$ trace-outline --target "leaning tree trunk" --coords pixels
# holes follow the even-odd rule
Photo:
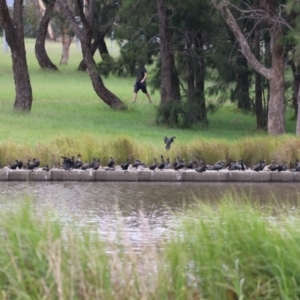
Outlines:
[[[55,39],[55,37],[53,29],[49,21],[47,28],[48,34],[50,39],[54,41]],[[44,15],[45,11],[46,11],[45,6],[43,2],[43,0],[38,0],[38,2],[40,9],[41,10],[43,15]],[[52,1],[54,4],[55,0],[51,0],[47,1],[44,0],[46,4],[47,5],[51,5]]]
[[[109,53],[104,39],[105,33],[102,33],[92,42],[91,49],[93,57],[97,49],[99,50],[101,57],[103,61],[108,57],[105,56],[110,54]],[[78,69],[78,71],[86,71],[87,68],[83,58],[83,60],[80,63]]]
[[[41,21],[38,32],[36,40],[35,49],[35,54],[38,62],[41,68],[43,69],[58,70],[58,69],[55,64],[54,65],[47,54],[45,47],[45,42],[48,29],[47,30],[50,21],[50,17],[53,11],[54,7],[54,2],[51,2],[47,7]]]
[[[26,57],[26,53],[24,39],[23,16],[22,18],[23,4],[23,0],[15,0],[13,8],[13,18],[10,17],[8,8],[5,0],[0,0],[0,19],[4,29],[7,42],[10,47],[11,51],[12,62],[15,86],[16,94],[14,105],[14,109],[24,111],[30,111],[32,103],[32,92],[29,74]]]
[[[105,87],[101,77],[97,71],[96,66],[91,49],[91,34],[92,32],[91,27],[88,23],[83,11],[82,7],[80,7],[80,1],[77,1],[77,5],[79,10],[80,17],[83,24],[83,31],[79,28],[75,20],[74,15],[68,4],[65,0],[58,0],[58,2],[63,9],[64,14],[72,26],[77,36],[80,40],[83,57],[89,72],[93,87],[97,95],[109,106],[114,109],[124,109],[125,107],[124,103],[115,95],[111,92]]]

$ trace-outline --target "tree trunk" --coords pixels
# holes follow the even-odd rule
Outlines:
[[[273,135],[285,134],[285,121],[284,94],[284,58],[283,56],[284,52],[283,47],[280,42],[282,34],[279,28],[275,28],[271,30],[272,42],[271,46],[272,60],[271,77],[269,81],[270,87],[270,94],[268,112],[268,132]]]
[[[47,29],[49,37],[51,40],[55,41],[55,37],[54,32],[50,23],[50,21],[47,26]],[[44,15],[45,11],[46,11],[45,6],[42,0],[38,0],[39,5],[42,12],[42,15]],[[52,3],[52,2],[48,3],[47,2],[47,6],[51,5]],[[53,4],[54,4],[55,0],[53,0]]]
[[[15,86],[16,94],[14,105],[14,109],[24,111],[30,111],[32,103],[32,92],[29,74],[26,57],[26,53],[24,40],[22,11],[23,11],[23,0],[15,0],[13,7],[13,18],[10,18],[9,11],[5,0],[0,0],[0,19],[4,29],[7,42],[11,49],[12,64],[13,68]]]
[[[47,54],[45,47],[45,42],[47,33],[47,29],[50,21],[50,17],[53,11],[54,7],[54,1],[47,6],[47,7],[41,21],[38,32],[36,40],[35,49],[35,54],[38,62],[41,68],[44,69],[58,70],[55,64],[54,65]]]
[[[62,52],[61,59],[59,64],[61,65],[68,64],[70,46],[72,42],[73,39],[74,38],[67,33],[69,31],[64,28],[61,30],[62,48]]]
[[[102,60],[104,60],[106,59],[106,55],[109,55],[109,53],[104,39],[105,33],[102,33],[92,42],[91,49],[93,57],[97,49],[99,50]],[[83,60],[80,63],[78,69],[78,71],[86,71],[87,68],[83,58]]]
[[[204,57],[202,52],[203,46],[202,37],[200,32],[198,32],[197,37],[195,43],[196,50],[198,50],[198,60],[196,64],[195,73],[195,77],[196,93],[197,101],[199,105],[198,120],[202,122],[202,123],[206,125],[208,124],[207,113],[205,94],[204,90],[205,88],[205,80],[204,76],[205,72],[205,64]]]
[[[298,108],[297,114],[296,132],[296,135],[300,135],[300,111]],[[299,83],[298,92],[297,99],[298,107],[300,106],[300,85]]]
[[[261,74],[257,72],[255,72],[255,109],[257,129],[266,129],[266,124],[264,116],[263,104],[262,99],[262,86]],[[260,60],[260,43],[259,32],[257,28],[255,30],[255,55],[258,60]]]
[[[186,77],[187,88],[188,98],[190,99],[194,99],[195,87],[194,63],[192,55],[192,46],[190,40],[190,38],[188,38],[186,42],[186,53],[185,57],[186,61],[186,65],[187,79]]]
[[[77,37],[80,39],[83,56],[85,62],[89,72],[93,87],[98,96],[109,106],[114,109],[124,109],[125,107],[124,103],[104,86],[102,79],[97,71],[96,66],[91,49],[91,28],[88,23],[85,17],[82,9],[80,5],[79,1],[77,1],[79,8],[79,12],[83,26],[83,31],[79,28],[75,20],[74,15],[67,3],[63,0],[58,0],[59,5],[63,8],[62,10],[72,26],[75,32]]]
[[[300,67],[295,65],[294,60],[293,62],[292,60],[291,65],[294,81],[293,98],[293,105],[295,112],[295,117],[297,117],[298,113],[298,97],[300,81],[300,75],[299,77],[300,71]]]
[[[278,20],[276,16],[267,20],[269,21],[271,41],[272,68],[269,69],[262,65],[256,58],[252,52],[246,39],[233,16],[228,7],[229,2],[218,2],[218,0],[213,0],[212,3],[222,14],[228,26],[230,27],[239,43],[243,54],[252,67],[269,81],[270,87],[270,97],[268,113],[268,133],[272,135],[285,134],[284,107],[284,88],[283,84],[284,80],[283,66],[284,68],[283,59],[283,48],[280,44],[279,41],[282,35],[277,23],[270,23],[274,20]],[[274,7],[267,7],[269,13],[276,11]]]
[[[246,58],[240,53],[238,53],[237,56],[237,81],[236,94],[238,102],[238,108],[243,110],[246,111],[250,111],[251,109],[251,103],[249,95],[249,87],[248,70],[248,66]]]
[[[100,37],[98,44],[98,50],[103,61],[104,59],[105,61],[105,59],[109,53],[106,43],[104,38],[106,33],[103,33]]]
[[[169,102],[173,101],[172,84],[172,71],[173,67],[171,62],[173,55],[170,48],[170,35],[168,25],[165,5],[164,0],[157,0],[157,5],[159,24],[160,45],[161,73],[161,83],[160,87],[161,97],[161,103],[162,105]]]

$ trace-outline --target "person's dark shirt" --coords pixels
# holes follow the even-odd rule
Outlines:
[[[137,67],[136,72],[136,82],[142,82],[140,81],[144,78],[145,74],[146,72],[147,74],[147,69],[146,71],[145,67]]]

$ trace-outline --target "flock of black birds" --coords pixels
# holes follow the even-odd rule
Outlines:
[[[296,159],[294,168],[288,169],[286,165],[281,163],[277,163],[273,160],[271,164],[267,165],[265,160],[260,160],[253,168],[247,168],[242,159],[229,163],[229,164],[224,161],[217,161],[214,165],[207,164],[204,160],[200,160],[199,164],[195,159],[187,163],[186,164],[185,160],[177,156],[171,164],[169,157],[165,160],[163,155],[162,155],[159,163],[155,157],[153,163],[148,166],[137,158],[132,164],[129,157],[126,161],[120,164],[120,168],[126,172],[130,169],[147,168],[153,171],[158,170],[162,171],[165,170],[172,169],[177,171],[183,169],[193,170],[201,173],[207,171],[219,171],[223,169],[231,171],[241,171],[252,170],[257,172],[265,170],[272,171],[279,171],[277,172],[285,171],[300,172],[300,162]],[[95,158],[90,162],[83,163],[80,154],[78,154],[76,160],[74,156],[71,157],[61,156],[63,160],[60,168],[69,171],[73,169],[88,170],[97,170],[101,168],[107,171],[115,171],[116,169],[115,161],[113,157],[110,158],[106,165],[102,167],[100,159]],[[37,170],[40,165],[40,160],[35,158],[31,161],[29,158],[24,167],[22,160],[18,160],[6,167],[13,170],[20,169]],[[176,136],[169,137],[165,136],[164,139],[165,149],[169,150]],[[46,164],[41,170],[49,171],[50,167]]]
[[[237,160],[228,164],[224,161],[218,161],[211,165],[202,160],[198,163],[196,160],[192,160],[187,163],[183,159],[178,156],[171,163],[169,158],[164,159],[162,154],[159,162],[155,157],[153,163],[148,166],[139,159],[136,159],[132,164],[129,157],[126,161],[120,164],[120,168],[126,172],[131,169],[147,168],[153,171],[157,170],[161,171],[166,170],[193,170],[198,172],[227,170],[230,171],[243,171],[250,170],[258,172],[263,170],[272,171],[287,171],[300,172],[300,162],[296,159],[294,168],[288,169],[285,164],[273,162],[271,164],[267,165],[265,160],[260,160],[254,167],[246,167],[243,160]],[[72,169],[89,170],[97,170],[100,168],[109,171],[115,171],[116,169],[115,161],[113,157],[110,158],[106,165],[102,167],[100,159],[95,158],[90,162],[82,162],[80,153],[75,160],[74,156],[70,157],[62,156],[63,160],[60,169],[71,171]],[[25,166],[21,160],[15,160],[15,162],[6,167],[13,170],[22,169],[35,170],[39,168],[41,161],[35,158],[31,161],[29,158]],[[43,171],[49,171],[50,167],[47,165],[41,168]]]

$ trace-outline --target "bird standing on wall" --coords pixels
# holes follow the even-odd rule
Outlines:
[[[164,169],[169,169],[171,166],[169,158],[167,158],[167,162],[165,164]]]
[[[90,167],[91,163],[86,161],[86,163],[81,166],[80,169],[85,170],[86,170]]]
[[[114,161],[113,157],[110,157],[110,161],[109,159],[107,166],[110,168],[113,167],[115,162]]]
[[[79,153],[76,160],[74,163],[74,168],[76,169],[80,169],[82,166],[83,165],[81,160],[81,156]]]
[[[17,169],[19,163],[18,160],[14,160],[16,161],[8,167],[13,170]]]
[[[101,163],[99,159],[96,159],[93,166],[93,170],[98,170],[101,165]]]
[[[254,166],[253,170],[257,172],[262,171],[264,169],[265,165],[265,160],[260,160],[256,166]]]
[[[168,151],[170,149],[171,145],[173,142],[175,138],[175,136],[173,136],[169,138],[166,136],[164,138],[165,147]]]
[[[158,166],[159,171],[160,170],[163,170],[165,166],[165,163],[163,155],[161,155],[161,162]]]
[[[39,167],[40,163],[40,160],[39,160],[35,158],[34,158],[32,162],[31,163],[30,159],[28,159],[27,164],[27,166],[29,170],[33,170]]]
[[[155,157],[154,160],[153,165],[152,163],[149,167],[150,170],[154,171],[157,167],[157,160]]]
[[[130,164],[130,159],[128,158],[127,157],[126,162],[122,163],[121,165],[122,171],[123,169],[126,173],[126,170],[128,173],[128,168]]]

